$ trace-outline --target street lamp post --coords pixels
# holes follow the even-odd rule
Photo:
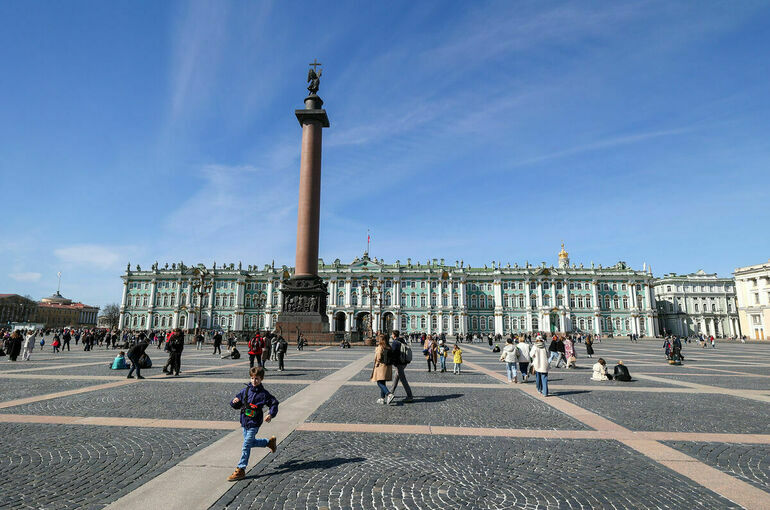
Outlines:
[[[373,342],[373,301],[377,299],[379,307],[379,292],[381,288],[379,280],[375,278],[371,273],[362,280],[363,288],[362,295],[368,297],[369,305],[369,312],[368,337],[370,342]]]
[[[195,277],[198,279],[192,282],[191,286],[191,290],[196,293],[197,297],[196,332],[196,337],[201,331],[201,324],[203,301],[203,297],[211,290],[213,283],[210,278],[210,274],[204,266],[200,265],[193,269]]]

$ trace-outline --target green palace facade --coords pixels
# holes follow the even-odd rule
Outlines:
[[[368,330],[370,319],[372,330],[458,334],[506,334],[537,331],[556,332],[580,332],[619,335],[638,334],[643,337],[657,334],[658,322],[652,287],[653,277],[649,270],[632,270],[623,261],[609,267],[573,265],[562,245],[557,266],[509,265],[494,264],[474,268],[458,261],[452,266],[436,259],[426,263],[400,262],[389,264],[365,254],[346,264],[337,259],[330,265],[319,259],[318,272],[327,283],[329,293],[327,311],[331,331],[360,332]],[[175,327],[193,330],[200,319],[201,328],[237,331],[269,330],[275,325],[282,306],[281,282],[292,275],[292,268],[271,265],[242,267],[234,264],[190,267],[180,263],[159,267],[157,263],[148,270],[128,267],[122,278],[124,283],[119,328],[124,329],[165,329]]]

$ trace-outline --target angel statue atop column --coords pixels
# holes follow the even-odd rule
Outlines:
[[[309,84],[307,88],[311,95],[316,95],[319,88],[320,82],[320,78],[322,74],[322,69],[316,70],[318,65],[322,65],[315,60],[310,64],[313,68],[308,70],[308,74],[307,81]]]

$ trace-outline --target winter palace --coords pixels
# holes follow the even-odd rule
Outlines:
[[[329,265],[319,258],[319,275],[327,281],[329,295],[327,311],[331,330],[351,332],[367,330],[371,318],[373,331],[399,329],[403,332],[505,334],[530,331],[599,332],[605,335],[655,335],[659,330],[653,291],[653,277],[650,269],[634,270],[621,261],[611,267],[572,265],[562,245],[557,266],[507,265],[493,262],[490,266],[472,267],[459,261],[450,266],[437,259],[423,263],[408,261],[389,264],[365,254],[348,264],[336,260]],[[192,330],[199,319],[203,328],[242,331],[272,328],[282,307],[281,281],[290,277],[292,269],[273,265],[241,267],[234,264],[190,267],[180,263],[160,268],[156,262],[149,270],[128,267],[122,278],[124,284],[119,328],[139,329],[179,327]]]

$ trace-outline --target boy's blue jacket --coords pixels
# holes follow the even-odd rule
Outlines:
[[[249,384],[236,395],[240,402],[234,404],[231,398],[230,405],[235,409],[244,409],[244,406],[252,407],[248,404],[252,404],[256,407],[254,416],[248,417],[242,411],[240,415],[240,423],[243,428],[256,428],[261,426],[263,422],[263,417],[262,406],[268,406],[270,415],[275,418],[278,412],[278,400],[267,391],[261,383],[257,388]]]

